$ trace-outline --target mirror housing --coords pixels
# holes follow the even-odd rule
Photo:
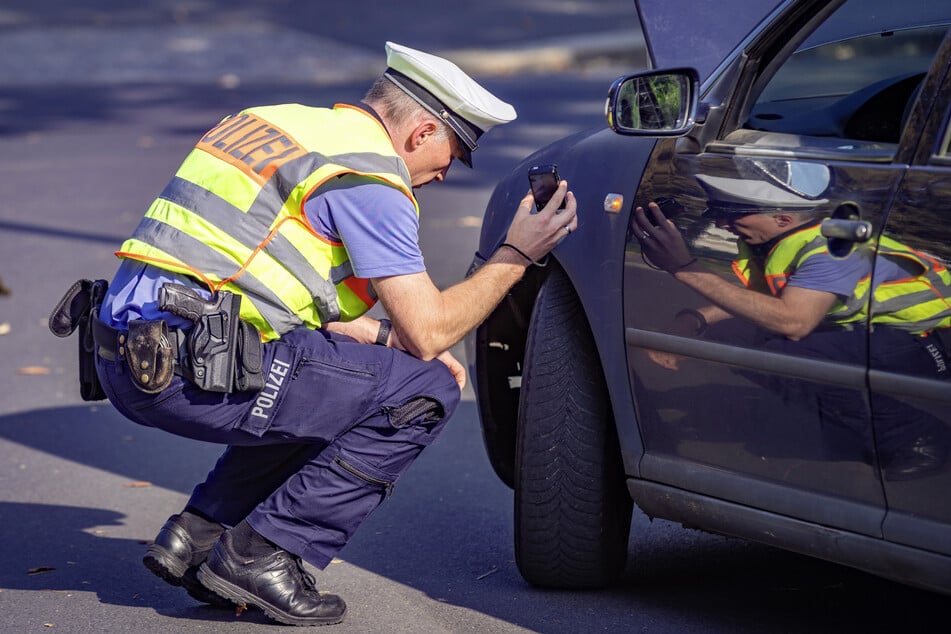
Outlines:
[[[668,70],[643,72],[621,77],[612,84],[606,102],[606,115],[609,125],[614,132],[625,135],[656,136],[679,136],[689,131],[696,120],[699,97],[699,75],[692,67]]]

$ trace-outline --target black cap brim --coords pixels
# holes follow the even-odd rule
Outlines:
[[[455,133],[458,140],[461,154],[460,159],[467,167],[472,168],[471,153],[479,147],[477,142],[483,131],[455,113],[423,87],[402,73],[389,67],[384,74],[387,78],[416,100],[423,107],[448,125]]]

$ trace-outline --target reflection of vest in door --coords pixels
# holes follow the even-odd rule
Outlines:
[[[871,295],[872,325],[886,325],[916,334],[951,325],[951,275],[941,263],[890,238],[881,237],[876,256],[899,262],[905,270],[918,269],[919,273],[903,278],[878,284]],[[763,262],[753,256],[751,249],[742,241],[738,242],[739,257],[734,261],[733,269],[747,287],[778,296],[791,275],[810,257],[828,252],[827,241],[821,234],[819,225],[814,225],[794,232],[778,241],[769,252]],[[845,301],[837,300],[826,317],[831,323],[842,326],[866,322],[868,315],[868,295],[872,279],[870,266],[869,274],[860,280],[851,296]],[[871,256],[875,251],[869,246],[858,247]]]
[[[204,281],[211,290],[225,289],[242,294],[241,317],[257,327],[267,341],[301,325],[316,328],[327,322],[351,320],[366,312],[376,302],[367,280],[355,277],[344,244],[319,236],[304,216],[303,204],[333,178],[345,174],[360,174],[402,191],[418,210],[408,172],[381,124],[367,112],[344,104],[331,109],[314,108],[293,104],[249,109],[227,118],[203,136],[159,197],[155,200],[131,238],[124,243],[116,255],[142,261]]]

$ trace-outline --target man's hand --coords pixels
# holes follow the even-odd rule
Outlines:
[[[657,203],[651,202],[647,206],[654,222],[650,221],[643,207],[636,207],[632,220],[632,226],[635,236],[640,244],[644,255],[650,264],[671,273],[675,272],[691,264],[695,259],[690,253],[689,249],[679,230],[673,222],[666,218]]]
[[[375,344],[376,336],[379,329],[379,321],[364,315],[350,322],[331,322],[324,327],[328,330],[340,334],[346,335],[361,343],[370,344]],[[467,374],[465,368],[448,350],[435,357],[447,366],[459,386],[460,391],[464,389],[467,381]],[[395,330],[390,333],[388,345],[393,348],[406,351]]]
[[[448,351],[446,351],[436,357],[440,361],[445,364],[452,374],[458,385],[461,392],[464,389],[467,381],[467,374],[464,366]]]
[[[679,361],[683,358],[678,355],[666,352],[654,350],[647,350],[647,356],[652,362],[665,369],[674,371],[679,370]]]
[[[328,331],[348,336],[360,343],[374,344],[379,328],[379,321],[365,315],[363,315],[349,322],[332,322],[322,325]]]
[[[531,213],[535,206],[531,190],[521,200],[506,237],[505,242],[513,245],[537,262],[578,227],[577,214],[577,202],[574,194],[567,190],[567,181],[562,180],[548,204],[538,213]],[[566,205],[564,209],[558,209],[563,199]]]
[[[467,381],[467,373],[465,367],[447,350],[434,357],[445,364],[455,379],[461,392],[464,389]],[[401,342],[396,331],[391,331],[389,346],[406,351],[406,349]]]

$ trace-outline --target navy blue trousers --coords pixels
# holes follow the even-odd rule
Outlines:
[[[97,360],[98,374],[108,398],[123,415],[137,423],[193,439],[229,445],[205,480],[194,489],[188,504],[229,527],[245,519],[267,539],[323,569],[344,546],[365,518],[384,500],[401,474],[438,434],[459,403],[460,390],[448,368],[439,361],[424,362],[404,352],[381,346],[362,344],[330,332],[300,328],[265,346],[266,387],[258,393],[209,393],[176,375],[167,389],[153,396],[139,391],[131,381],[125,361]]]
[[[867,460],[873,440],[869,421],[874,420],[875,441],[880,454],[887,457],[911,445],[921,436],[948,437],[945,424],[932,415],[886,394],[872,393],[868,402],[861,390],[771,375],[765,379],[769,387],[789,398],[803,399],[814,403],[824,435],[829,445],[830,458]],[[766,342],[766,349],[793,355],[808,356],[856,366],[870,366],[875,369],[942,380],[951,380],[943,346],[937,335],[913,335],[893,328],[880,326],[870,333],[863,329],[815,332],[796,342],[774,336]],[[861,441],[856,442],[856,434],[860,435]],[[763,382],[757,375],[754,381]]]

